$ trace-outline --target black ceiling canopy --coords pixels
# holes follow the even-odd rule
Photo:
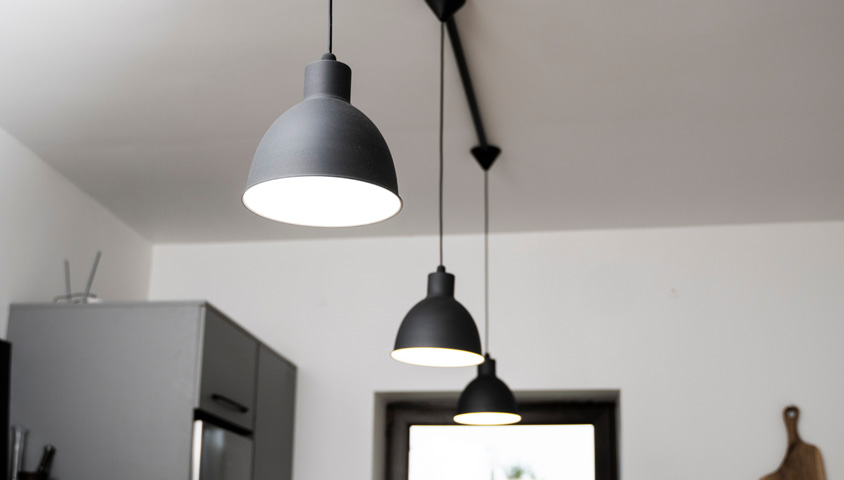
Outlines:
[[[441,22],[445,21],[449,18],[465,4],[465,0],[426,0],[427,3]]]

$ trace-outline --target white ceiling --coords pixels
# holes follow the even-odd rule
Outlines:
[[[490,140],[504,151],[490,174],[493,231],[527,231],[824,220],[844,220],[844,1],[730,0],[559,1],[469,0],[457,17]],[[335,55],[353,68],[352,102],[379,126],[393,152],[405,209],[395,218],[376,226],[331,230],[280,225],[254,216],[239,203],[252,156],[263,133],[277,116],[302,99],[304,66],[327,50],[327,0],[145,0],[49,2],[45,0],[5,0],[0,6],[0,125],[146,237],[157,242],[237,241],[340,236],[429,234],[436,232],[437,105],[439,24],[423,0],[335,0]],[[468,153],[476,140],[450,49],[446,65],[446,233],[479,232],[482,228],[482,174]]]

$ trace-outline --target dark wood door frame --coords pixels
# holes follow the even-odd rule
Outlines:
[[[618,480],[618,454],[616,424],[617,403],[611,402],[520,402],[519,407],[522,418],[520,425],[589,424],[593,425],[595,429],[596,480]],[[395,402],[387,405],[387,451],[386,480],[408,480],[408,457],[410,425],[458,425],[452,420],[457,402],[433,401],[419,401],[417,402]]]

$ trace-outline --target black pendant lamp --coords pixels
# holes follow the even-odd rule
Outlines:
[[[441,24],[440,75],[439,173],[439,235],[440,265],[435,272],[428,275],[428,292],[427,297],[415,305],[405,317],[399,329],[391,356],[398,361],[415,365],[441,367],[454,367],[478,365],[484,361],[481,351],[480,338],[474,321],[469,313],[454,297],[454,275],[447,273],[443,265],[443,119],[444,23]]]
[[[333,3],[329,0],[329,52],[306,67],[304,100],[280,116],[264,135],[254,156],[242,202],[248,209],[265,218],[291,224],[322,227],[340,227],[364,225],[386,220],[401,211],[402,202],[399,196],[394,164],[387,144],[376,126],[361,112],[350,104],[351,69],[332,54],[332,19]]]
[[[495,361],[486,353],[484,363],[478,366],[478,375],[463,391],[458,402],[458,409],[453,421],[457,423],[471,425],[504,425],[517,423],[521,420],[514,396],[505,383],[496,377]]]
[[[487,350],[484,363],[478,366],[478,375],[473,381],[469,383],[460,396],[458,403],[457,413],[454,417],[455,422],[468,425],[503,425],[516,423],[521,420],[515,399],[507,385],[496,376],[496,361],[489,356],[488,278],[488,226],[489,222],[488,181],[488,167],[481,163],[484,170],[484,199],[485,217],[484,246],[485,264],[484,268],[485,286],[485,345]]]

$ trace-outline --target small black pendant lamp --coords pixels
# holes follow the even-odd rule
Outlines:
[[[332,33],[333,1],[329,0],[329,52],[306,67],[304,100],[280,116],[264,135],[254,156],[242,202],[248,209],[261,216],[276,221],[304,226],[337,227],[365,225],[385,220],[400,212],[402,202],[399,196],[394,164],[387,144],[376,126],[361,112],[350,104],[351,69],[332,54]]]
[[[488,279],[488,233],[489,229],[488,172],[489,166],[482,164],[484,171],[484,199],[485,217],[484,246],[485,264],[484,268],[485,286],[485,345],[487,350],[484,363],[478,366],[478,375],[473,381],[469,383],[460,396],[458,403],[457,413],[454,417],[454,421],[461,424],[474,425],[503,425],[516,423],[521,420],[515,399],[507,385],[496,376],[495,367],[495,360],[490,357],[489,352]]]
[[[429,274],[427,297],[415,305],[405,317],[399,329],[391,356],[398,361],[421,366],[454,367],[478,365],[484,361],[481,351],[480,338],[474,321],[469,313],[454,297],[455,276],[446,272],[443,264],[443,112],[444,64],[444,25],[441,21],[440,77],[439,171],[439,228],[440,264],[436,272]]]

